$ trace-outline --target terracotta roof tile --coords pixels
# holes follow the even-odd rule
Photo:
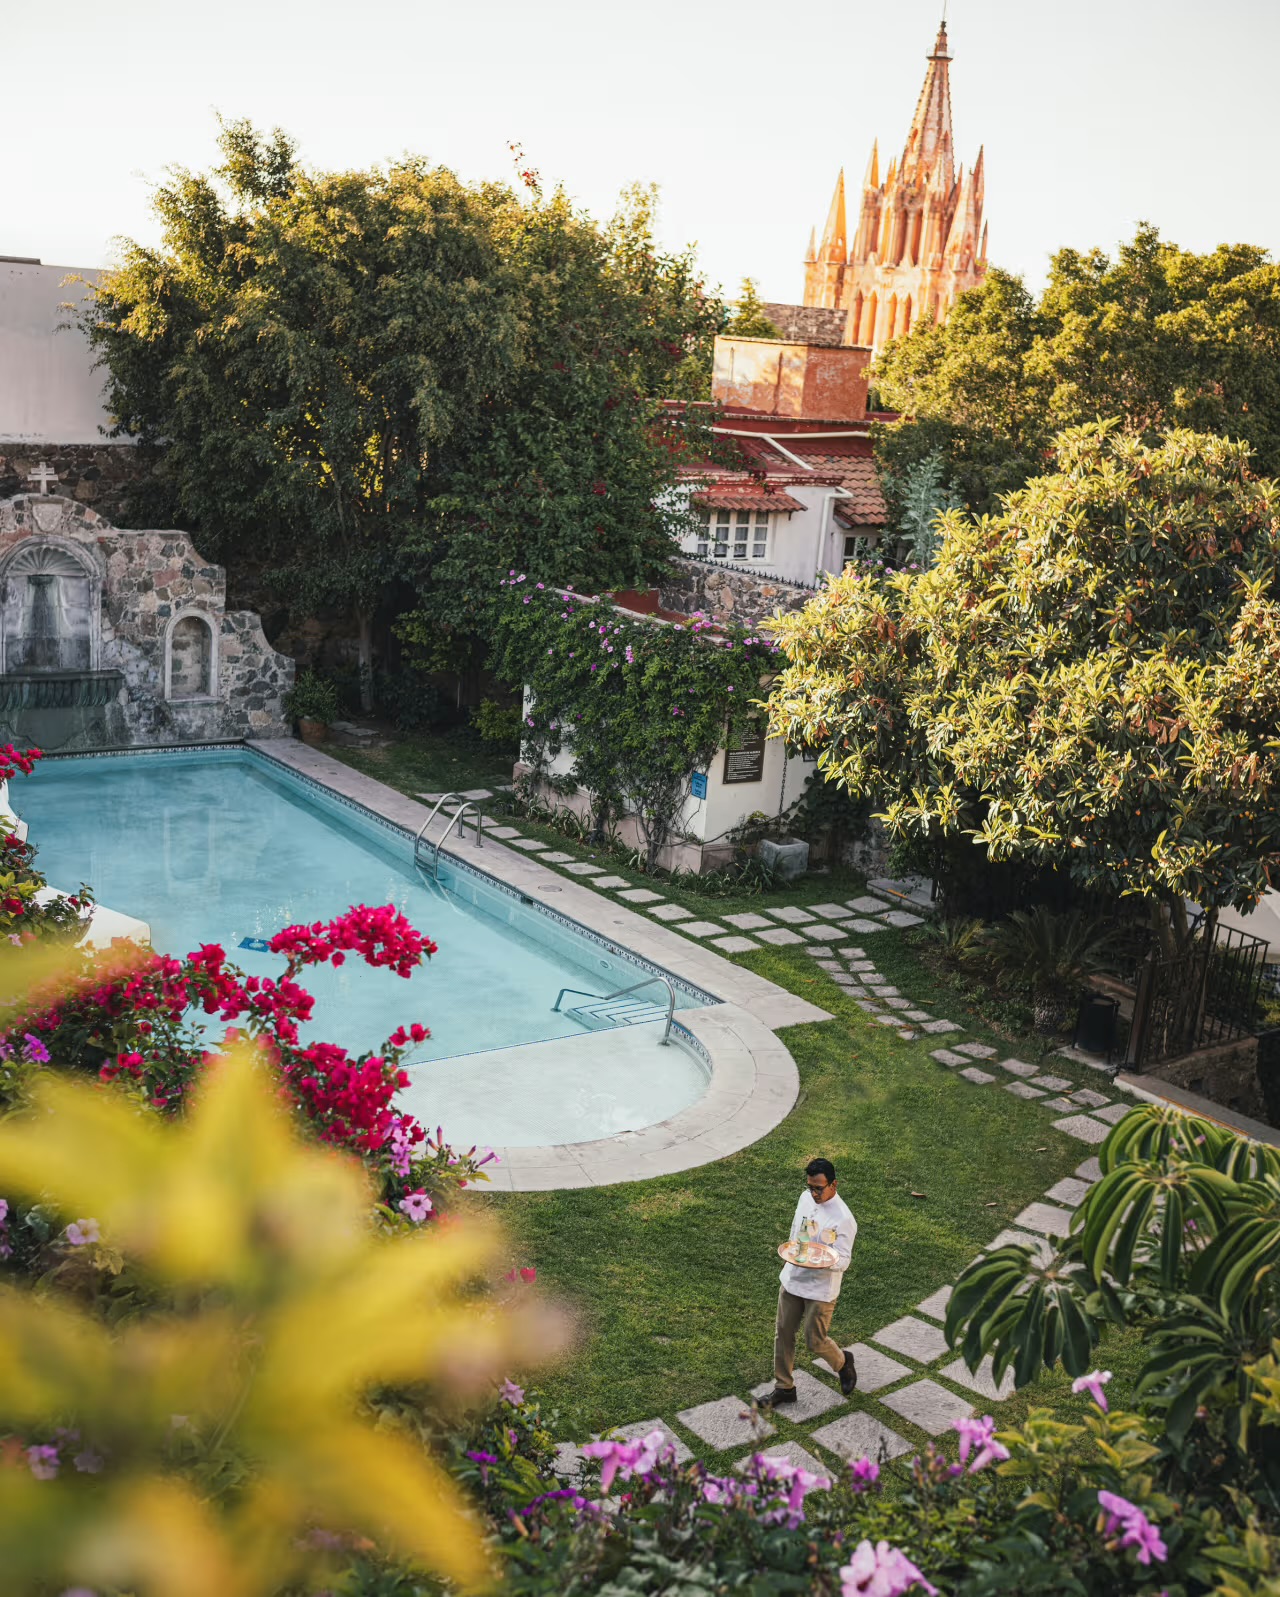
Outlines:
[[[806,509],[804,504],[790,495],[775,489],[753,488],[742,485],[713,485],[693,494],[694,503],[711,508],[750,511],[755,510],[796,512]]]

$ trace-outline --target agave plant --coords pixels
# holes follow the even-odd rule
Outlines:
[[[1111,951],[1112,935],[1093,918],[1078,909],[1058,914],[1041,905],[1030,911],[1017,911],[987,934],[987,945],[992,958],[1004,976],[1031,991],[1037,1028],[1048,1031],[1059,1030],[1070,1013],[1071,1005],[1090,974],[1103,968]]]
[[[941,919],[926,921],[921,931],[926,939],[933,943],[941,959],[949,965],[957,966],[967,964],[986,951],[986,923],[980,919],[969,917],[947,917]]]

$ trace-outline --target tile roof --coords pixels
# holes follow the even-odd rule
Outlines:
[[[753,510],[794,512],[804,510],[806,506],[791,495],[769,486],[752,486],[745,484],[713,484],[693,494],[694,503],[711,508],[749,511]]]

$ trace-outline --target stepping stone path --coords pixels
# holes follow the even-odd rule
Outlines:
[[[943,1333],[937,1326],[907,1315],[876,1332],[873,1340],[920,1363],[928,1363],[941,1356],[949,1350]]]
[[[812,921],[814,917],[807,911],[795,906],[783,906],[778,908],[770,909],[768,913],[776,920],[792,924],[800,924]]]
[[[680,905],[663,904],[657,907],[652,908],[649,912],[654,918],[664,922],[671,922],[686,919],[692,919],[692,913]]]
[[[785,946],[798,944],[803,942],[803,938],[795,932],[785,927],[775,927],[760,930],[758,934],[760,940],[774,946]]]
[[[829,1467],[823,1464],[795,1441],[782,1444],[771,1444],[765,1448],[757,1449],[733,1465],[737,1472],[746,1472],[757,1453],[767,1459],[781,1459],[796,1467],[818,1475],[830,1475]],[[788,1413],[796,1413],[795,1408]]]
[[[774,1433],[775,1427],[752,1411],[752,1405],[733,1396],[704,1403],[676,1414],[680,1423],[718,1451],[752,1442]]]
[[[542,855],[542,863],[548,863],[565,864],[573,861],[574,856],[561,852],[553,852]]]
[[[740,935],[731,935],[712,939],[711,945],[727,953],[739,953],[749,951],[760,946],[756,941],[749,937]]]
[[[897,1458],[912,1450],[912,1444],[890,1428],[863,1411],[855,1413],[829,1424],[812,1433],[812,1439],[845,1461],[852,1462],[865,1456],[874,1460]]]
[[[602,888],[606,889],[625,888],[630,886],[628,879],[617,875],[604,875],[597,878],[590,883],[591,886],[598,889]]]
[[[996,1079],[993,1075],[976,1067],[971,1067],[958,1071],[959,1076],[976,1085],[988,1085]]]
[[[724,916],[726,923],[740,930],[756,930],[769,927],[773,924],[767,917],[752,912]]]
[[[797,1401],[785,1409],[785,1416],[794,1423],[803,1423],[841,1405],[845,1400],[839,1392],[806,1371],[798,1368],[794,1373]],[[773,1390],[774,1382],[770,1380],[753,1389],[752,1395],[757,1401]]]
[[[970,1417],[973,1412],[973,1404],[930,1379],[926,1378],[891,1393],[883,1399],[885,1405],[912,1423],[936,1437],[953,1428],[957,1420]]]
[[[638,904],[655,904],[663,902],[661,895],[648,889],[640,888],[630,888],[617,893],[618,898],[625,901]]]
[[[598,876],[602,874],[602,868],[586,863],[576,863],[565,866],[566,871],[579,876]]]

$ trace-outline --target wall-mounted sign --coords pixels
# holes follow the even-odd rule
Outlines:
[[[707,786],[708,778],[706,772],[694,772],[691,779],[691,792],[693,797],[704,801],[707,796]]]
[[[761,731],[747,734],[737,745],[726,748],[723,781],[725,785],[761,782],[763,777],[765,734]]]

